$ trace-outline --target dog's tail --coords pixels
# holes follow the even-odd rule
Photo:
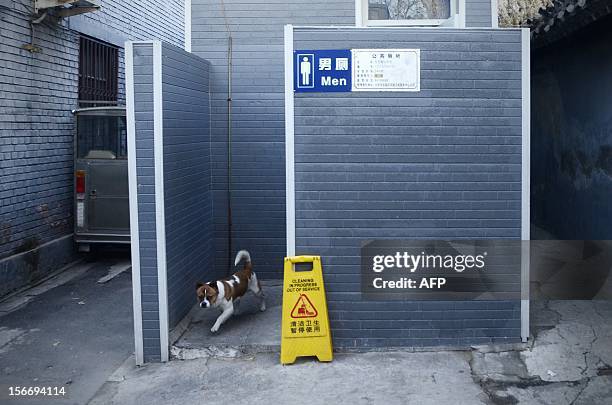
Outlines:
[[[235,258],[235,266],[236,266],[243,260],[245,260],[246,264],[245,268],[246,267],[250,267],[251,265],[251,258],[250,253],[246,250],[240,250],[237,254]]]

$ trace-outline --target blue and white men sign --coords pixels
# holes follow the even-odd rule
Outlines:
[[[352,77],[351,54],[351,50],[296,50],[294,53],[294,90],[297,92],[350,92],[352,84],[351,77]]]
[[[349,50],[294,50],[294,92],[334,92],[389,91],[420,92],[420,76],[421,54],[420,49],[353,49]]]

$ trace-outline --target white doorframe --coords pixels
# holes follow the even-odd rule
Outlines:
[[[524,343],[529,339],[529,308],[530,304],[529,297],[530,263],[530,161],[530,123],[531,117],[530,113],[531,109],[530,90],[530,30],[526,28],[521,29],[522,41],[522,151],[522,173],[521,182],[522,186],[521,205],[521,241],[522,239],[521,259],[521,338]]]
[[[135,360],[137,365],[142,365],[144,362],[144,351],[143,336],[140,261],[139,231],[138,214],[137,185],[136,156],[135,127],[134,86],[133,53],[133,42],[126,42],[125,47],[125,67],[126,101],[127,142],[128,156],[128,174],[131,251],[133,309],[134,327],[135,353]]]
[[[285,86],[285,143],[286,177],[286,234],[287,256],[295,256],[295,179],[294,156],[294,102],[293,79],[293,25],[285,25],[284,32],[284,52]]]

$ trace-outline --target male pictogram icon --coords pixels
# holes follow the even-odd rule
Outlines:
[[[300,64],[301,84],[309,87],[310,83],[311,67],[312,65],[308,58],[309,57],[303,57],[302,62],[301,60]]]

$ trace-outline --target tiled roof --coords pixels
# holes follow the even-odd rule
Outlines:
[[[528,21],[527,25],[531,27],[532,43],[534,47],[540,47],[560,39],[581,28],[608,15],[612,14],[612,1],[606,0],[555,0],[552,6],[545,9],[540,10],[539,16]]]

